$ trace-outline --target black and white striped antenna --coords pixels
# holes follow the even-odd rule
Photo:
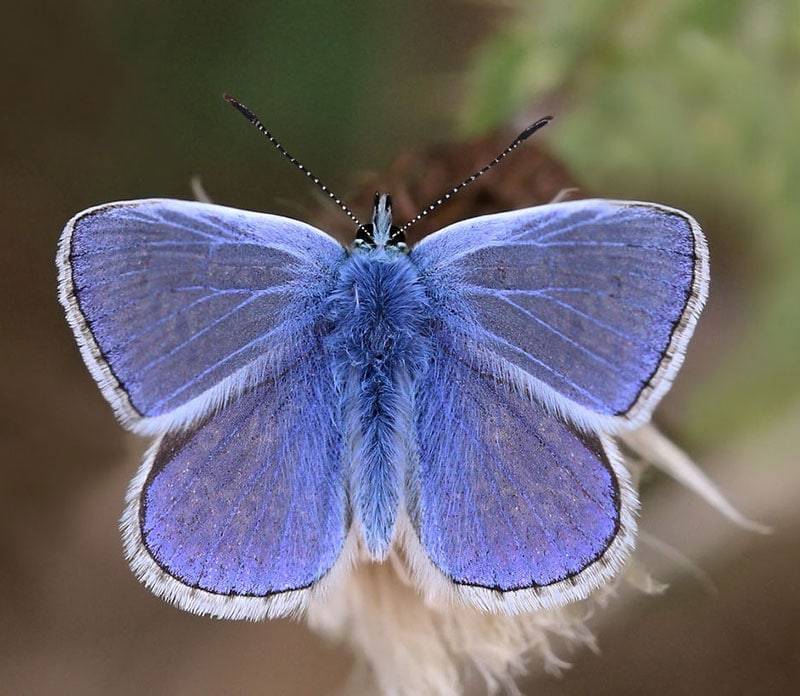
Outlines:
[[[502,152],[486,165],[446,192],[435,201],[424,208],[419,213],[397,230],[396,235],[404,234],[410,227],[440,207],[461,190],[472,183],[499,163],[512,152],[529,137],[549,123],[554,117],[548,116],[536,121],[520,133]]]
[[[256,128],[272,143],[282,156],[303,173],[351,219],[357,226],[361,226],[360,221],[342,200],[310,170],[289,153],[268,129],[264,125],[255,113],[235,98],[228,94],[224,94],[224,99],[235,108]]]

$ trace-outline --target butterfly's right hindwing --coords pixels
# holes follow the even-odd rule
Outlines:
[[[488,611],[514,613],[558,606],[582,598],[615,575],[633,548],[637,498],[614,445],[607,438],[583,433],[476,366],[469,366],[459,357],[460,347],[446,332],[434,336],[437,347],[417,391],[416,422],[417,447],[410,466],[407,497],[409,521],[404,544],[421,590],[436,601],[456,598]]]
[[[201,203],[156,199],[107,204],[82,212],[66,225],[59,250],[60,298],[89,369],[124,425],[140,432],[158,433],[196,421],[225,401],[309,350],[309,342],[319,322],[325,297],[335,279],[336,268],[346,256],[343,246],[317,229],[291,219]]]

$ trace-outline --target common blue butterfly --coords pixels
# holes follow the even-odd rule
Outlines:
[[[157,438],[130,486],[122,525],[125,548],[134,572],[153,592],[187,610],[223,618],[264,618],[296,612],[349,567],[358,552],[378,562],[400,547],[419,589],[434,601],[459,600],[483,609],[510,613],[556,606],[585,597],[617,572],[634,545],[637,498],[611,436],[646,422],[678,370],[708,290],[708,252],[699,225],[684,212],[652,203],[599,200],[564,202],[473,218],[448,226],[408,249],[405,230],[507,155],[548,120],[530,126],[497,158],[401,227],[393,226],[390,196],[377,194],[371,222],[365,225],[308,170],[290,156],[248,108],[228,98],[279,150],[318,184],[359,226],[349,249],[308,223],[199,202],[156,199],[109,203],[80,212],[65,227],[59,249],[60,297],[85,362],[124,427]]]

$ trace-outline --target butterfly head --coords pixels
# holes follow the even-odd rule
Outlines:
[[[390,194],[376,192],[371,223],[360,225],[353,245],[354,249],[369,250],[378,248],[383,249],[393,249],[402,253],[407,253],[408,249],[404,233],[396,226],[392,224],[392,203]]]

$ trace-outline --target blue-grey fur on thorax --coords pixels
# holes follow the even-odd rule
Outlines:
[[[400,246],[392,242],[391,205],[385,195],[376,200],[370,243],[356,248],[340,270],[337,285],[328,302],[327,317],[334,328],[326,340],[326,349],[333,367],[335,383],[340,400],[340,414],[350,454],[349,485],[352,509],[369,553],[376,558],[384,558],[390,547],[402,498],[409,451],[408,439],[413,433],[413,403],[415,386],[426,367],[431,350],[426,328],[428,320],[426,295],[416,270]]]

